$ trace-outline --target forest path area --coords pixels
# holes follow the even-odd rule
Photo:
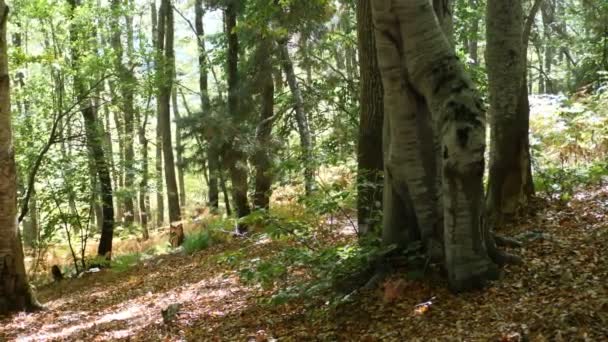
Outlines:
[[[326,306],[323,301],[296,301],[280,306],[264,305],[263,300],[272,296],[272,291],[242,284],[236,270],[232,270],[222,261],[227,251],[242,251],[249,258],[270,258],[283,244],[271,241],[233,240],[187,257],[178,253],[150,259],[122,272],[107,270],[39,289],[39,298],[48,308],[44,311],[0,320],[0,341],[274,341],[408,341],[412,340],[521,341],[593,341],[608,340],[608,260],[605,255],[608,244],[608,186],[579,193],[568,205],[542,204],[534,215],[512,227],[505,233],[520,238],[525,246],[517,251],[524,259],[526,265],[506,268],[502,279],[481,292],[453,295],[437,282],[391,278],[382,289],[354,294],[350,300],[336,306]]]

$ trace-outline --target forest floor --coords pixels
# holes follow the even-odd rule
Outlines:
[[[43,311],[0,320],[0,341],[117,341],[415,341],[593,341],[608,340],[608,187],[580,192],[568,205],[541,203],[535,214],[509,228],[505,234],[520,237],[526,245],[516,252],[524,258],[526,265],[506,267],[503,278],[482,291],[456,295],[449,293],[443,284],[428,280],[412,281],[391,277],[382,289],[358,293],[347,303],[332,307],[319,303],[297,301],[278,306],[261,304],[273,291],[241,284],[237,273],[217,260],[227,250],[240,250],[250,258],[267,258],[284,246],[277,242],[262,243],[250,240],[233,240],[189,256],[177,253],[156,257],[122,272],[107,270],[39,289],[39,298],[48,308]],[[175,317],[166,324],[161,311],[168,307]]]

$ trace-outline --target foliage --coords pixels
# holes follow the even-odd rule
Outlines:
[[[227,241],[227,237],[233,225],[229,220],[220,220],[212,220],[208,225],[204,226],[200,229],[187,234],[183,244],[184,251],[188,254],[193,254],[196,252],[209,248],[210,246],[223,243]]]

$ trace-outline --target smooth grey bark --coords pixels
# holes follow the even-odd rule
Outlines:
[[[382,82],[376,54],[376,45],[373,28],[371,4],[369,0],[359,0],[357,4],[357,29],[359,52],[360,96],[359,130],[357,156],[357,194],[358,231],[361,236],[371,232],[378,223],[379,216],[377,212],[381,209],[383,180],[382,176],[383,166],[383,147],[382,142],[383,120],[384,115]]]
[[[486,59],[488,76],[490,109],[489,110],[491,137],[489,179],[486,207],[490,224],[500,226],[505,218],[513,217],[526,200],[525,190],[526,150],[528,131],[523,118],[518,110],[526,64],[526,53],[523,43],[523,14],[521,1],[488,0],[486,14]]]
[[[184,175],[184,164],[183,155],[184,147],[182,141],[182,127],[181,118],[178,105],[177,96],[177,89],[174,89],[172,93],[172,104],[174,116],[176,124],[175,135],[176,133],[175,142],[175,151],[176,163],[177,179],[179,191],[179,200],[182,207],[186,205],[186,195]]]
[[[159,12],[158,31],[158,35],[159,53],[164,53],[164,57],[159,65],[157,65],[157,78],[160,126],[162,135],[162,149],[163,155],[165,180],[170,223],[180,221],[181,219],[181,214],[175,168],[171,129],[171,106],[170,102],[171,98],[175,70],[173,69],[174,61],[174,29],[173,10],[170,0],[162,0]]]
[[[449,23],[441,23],[435,11],[442,12],[442,16],[449,16],[451,7],[448,1],[435,1],[435,6],[428,0],[395,1],[389,0],[372,1],[379,67],[382,75],[384,91],[386,139],[385,164],[390,188],[385,190],[384,216],[393,217],[384,223],[404,225],[395,218],[407,219],[402,216],[408,199],[413,203],[421,240],[427,245],[427,253],[432,254],[433,245],[427,242],[441,235],[450,288],[456,292],[482,286],[486,280],[498,277],[498,268],[489,255],[488,245],[494,242],[483,222],[484,208],[483,184],[485,137],[485,114],[481,97],[456,57],[448,35]],[[440,150],[432,143],[424,143],[425,135],[419,134],[429,122],[429,116],[434,124],[426,139],[432,140],[436,133],[440,141]],[[426,164],[422,155],[431,145],[430,153],[442,159],[435,172],[431,163]],[[389,233],[405,235],[407,242],[408,229],[400,230],[388,227]],[[435,231],[441,211],[444,218],[439,234]],[[441,193],[435,189],[437,171],[441,178]],[[420,99],[424,99],[427,108],[419,108]],[[413,92],[403,92],[408,86]]]
[[[300,138],[300,143],[302,151],[302,158],[304,165],[304,173],[305,191],[306,195],[312,194],[315,188],[315,171],[313,153],[314,146],[312,144],[310,128],[307,115],[305,114],[304,102],[299,84],[296,77],[294,67],[288,49],[288,38],[283,38],[278,43],[278,49],[280,61],[293,97],[296,121]]]
[[[9,10],[4,0],[0,0],[0,176],[0,294],[0,315],[26,310],[32,310],[40,307],[30,288],[25,270],[22,244],[18,228],[17,213],[17,176],[12,133],[10,105],[10,79],[8,69],[7,42],[7,34],[6,27]]]

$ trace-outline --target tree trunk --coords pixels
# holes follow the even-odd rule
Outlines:
[[[155,167],[156,189],[156,199],[157,209],[156,226],[159,227],[163,226],[164,222],[164,189],[163,174],[162,141],[162,129],[160,113],[160,102],[157,95],[156,108],[157,118],[155,146]],[[157,22],[158,18],[155,1],[150,1],[151,11],[152,33],[152,39],[155,50],[155,64],[158,68],[162,62],[162,54],[160,48],[158,36],[159,35],[158,24]],[[157,77],[161,77],[158,74]]]
[[[17,220],[17,177],[11,125],[10,98],[10,79],[8,71],[7,40],[6,22],[8,18],[8,8],[3,0],[0,0],[0,315],[18,311],[35,309],[39,306],[30,288],[24,266],[24,258]]]
[[[479,25],[480,19],[477,15],[472,19],[471,32],[471,36],[468,43],[468,47],[470,59],[472,60],[475,65],[479,64],[478,50],[479,32]],[[478,0],[469,0],[469,5],[473,10],[479,6]]]
[[[304,103],[299,84],[296,77],[294,67],[288,49],[288,38],[284,38],[278,42],[279,48],[279,54],[282,67],[287,79],[293,97],[296,120],[300,139],[300,143],[302,151],[302,158],[304,166],[304,173],[305,191],[306,195],[310,195],[314,191],[315,183],[315,172],[313,154],[313,149],[308,119],[304,107]]]
[[[230,202],[230,198],[228,189],[225,178],[224,173],[221,169],[219,169],[219,173],[218,175],[221,188],[224,199],[226,213],[227,217],[232,215],[232,210]],[[221,165],[221,163],[218,164]]]
[[[271,138],[274,110],[274,81],[272,75],[272,59],[273,42],[268,39],[264,39],[258,48],[258,52],[259,60],[262,65],[257,76],[258,81],[261,88],[261,111],[260,120],[256,132],[256,151],[253,160],[256,168],[255,183],[255,192],[253,202],[255,208],[268,210],[270,206],[271,187],[273,178],[272,169],[272,159],[270,155]]]
[[[183,207],[186,205],[186,195],[184,175],[184,167],[183,152],[184,148],[182,142],[181,123],[180,119],[181,119],[178,107],[177,94],[177,89],[174,89],[172,93],[172,101],[174,117],[176,122],[176,127],[175,132],[176,136],[175,140],[176,148],[176,160],[177,178],[179,190],[179,198],[180,206]]]
[[[178,189],[176,180],[174,159],[171,134],[170,103],[174,74],[173,66],[174,64],[174,53],[173,48],[174,34],[173,11],[170,0],[162,0],[159,12],[158,34],[159,53],[164,52],[164,59],[161,64],[157,65],[157,78],[160,126],[162,134],[162,148],[163,154],[165,179],[170,222],[176,222],[181,220],[181,216]]]
[[[103,146],[103,138],[99,128],[100,124],[97,119],[91,101],[86,96],[85,80],[77,73],[74,77],[74,86],[76,95],[79,103],[85,126],[85,131],[87,146],[95,162],[95,166],[99,179],[101,190],[103,217],[103,225],[98,250],[98,255],[104,257],[109,260],[111,258],[114,223],[114,212],[112,186],[109,168],[107,163]],[[75,70],[79,70],[80,55],[76,45],[87,40],[78,33],[78,28],[73,23],[70,29],[70,34],[72,61],[72,66]],[[72,15],[80,4],[80,0],[67,0],[71,7]]]
[[[121,0],[112,0],[111,4],[112,12],[111,20],[112,34],[112,47],[114,51],[114,67],[118,76],[118,90],[120,94],[117,101],[119,112],[114,114],[120,126],[119,131],[119,141],[123,141],[121,150],[124,154],[124,163],[121,167],[124,172],[124,190],[121,198],[124,206],[123,219],[125,224],[130,225],[134,223],[134,212],[135,210],[132,196],[134,180],[134,106],[134,91],[136,84],[136,80],[133,71],[122,63],[123,55],[123,48],[121,40],[121,31],[119,23],[122,9]],[[117,119],[122,115],[122,120]],[[130,54],[129,61],[132,61]],[[131,41],[131,51],[132,49],[132,39]]]
[[[526,149],[528,131],[523,118],[519,115],[518,106],[524,81],[524,72],[526,64],[526,52],[522,43],[523,33],[523,18],[521,1],[507,3],[501,0],[487,0],[486,24],[487,40],[486,59],[488,75],[490,109],[489,109],[491,136],[489,179],[487,199],[487,209],[490,225],[501,225],[504,219],[513,217],[517,211],[526,201],[525,189],[527,156]]]
[[[553,27],[555,24],[555,4],[549,0],[542,1],[541,10],[543,23],[544,47],[544,67],[545,71],[544,80],[544,86],[546,93],[553,94],[555,93],[553,82],[551,76],[553,60],[555,53],[555,48],[553,45]]]
[[[378,212],[381,208],[383,179],[382,175],[383,167],[382,136],[383,118],[384,114],[382,80],[378,67],[370,1],[364,0],[359,0],[357,8],[357,27],[359,47],[360,89],[360,110],[359,125],[357,185],[358,194],[357,205],[359,234],[364,235],[372,231],[375,226],[379,224],[379,217]]]
[[[440,208],[444,215],[442,237],[449,284],[452,290],[460,291],[481,286],[488,279],[495,279],[499,273],[490,253],[493,241],[483,222],[483,183],[485,136],[485,115],[481,98],[456,57],[449,40],[429,0],[394,1],[378,0],[372,3],[379,66],[383,81],[386,120],[388,147],[385,162],[392,192],[401,196],[384,203],[385,215],[399,216],[404,214],[404,199],[412,198],[421,238],[424,243],[437,236],[434,231]],[[439,200],[433,197],[439,192],[432,188],[436,185],[432,163],[425,163],[422,156],[427,145],[432,145],[430,152],[442,157],[438,169],[442,178],[442,191]],[[430,114],[436,126],[430,135],[417,134],[424,128],[412,131],[411,127],[427,122]],[[439,134],[440,150],[436,149],[433,143],[424,143],[423,139],[433,140],[434,132]],[[437,10],[449,15],[449,2],[441,1]],[[420,102],[417,96],[425,100],[427,109],[416,107]],[[412,87],[412,97],[402,89]],[[423,199],[423,203],[418,203],[417,197]]]
[[[203,23],[203,19],[205,12],[203,5],[203,0],[195,0],[195,28],[198,36],[199,50],[199,85],[201,96],[201,106],[202,110],[205,114],[209,114],[211,110],[208,88],[208,66],[205,43],[205,35]],[[219,190],[218,181],[220,164],[218,151],[214,139],[209,139],[207,153],[209,173],[209,191],[208,195],[209,201],[209,205],[212,211],[217,211],[219,207]]]
[[[238,74],[238,65],[239,43],[237,32],[235,31],[237,18],[237,5],[233,3],[228,3],[225,14],[226,27],[225,27],[228,40],[227,62],[228,96],[228,112],[232,119],[237,132],[243,120],[242,115],[239,111],[239,90],[240,84]],[[237,217],[241,218],[250,214],[250,209],[247,196],[248,186],[248,174],[246,157],[241,145],[241,140],[236,135],[228,145],[224,156],[224,160],[229,170],[232,183],[232,195]],[[239,220],[237,227],[237,233],[242,234],[247,232],[247,225]]]
[[[142,121],[141,118],[141,113],[137,113],[138,140],[140,145],[141,165],[141,179],[139,185],[139,197],[138,204],[139,202],[140,223],[142,227],[142,238],[147,241],[149,237],[148,222],[149,220],[150,200],[148,192],[149,168],[148,147],[148,140],[146,136],[146,130],[148,119],[147,107]]]

